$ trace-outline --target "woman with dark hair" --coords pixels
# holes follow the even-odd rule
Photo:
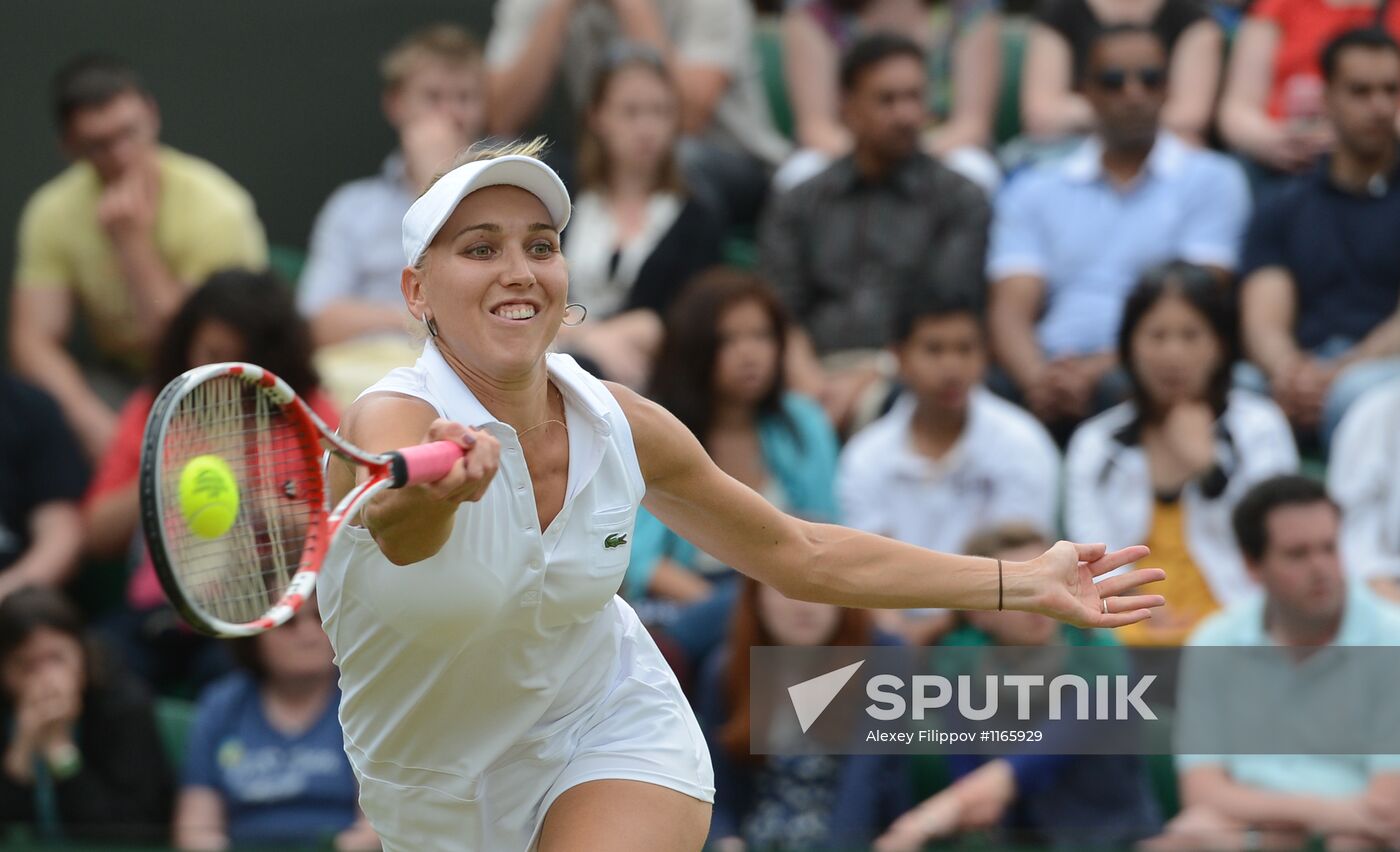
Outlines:
[[[790,321],[774,293],[761,278],[735,269],[718,268],[700,275],[682,292],[667,315],[664,342],[652,376],[650,397],[674,414],[697,437],[720,468],[783,509],[814,520],[833,521],[837,515],[834,482],[838,443],[821,407],[809,398],[784,390],[784,354]],[[638,516],[624,590],[633,600],[649,597],[679,605],[680,614],[660,620],[693,662],[719,643],[733,594],[735,573],[664,526],[644,509]]]
[[[577,197],[563,247],[570,259],[569,298],[589,310],[588,324],[560,330],[559,346],[591,358],[607,377],[640,389],[660,340],[661,318],[681,286],[698,272],[720,261],[721,226],[714,214],[688,194],[677,161],[676,148],[680,133],[680,98],[664,61],[647,46],[619,44],[594,82],[579,144],[579,174],[582,190]]]
[[[1066,528],[1069,536],[1107,542],[1144,541],[1152,549],[1154,566],[1167,569],[1162,592],[1168,604],[1148,622],[1124,629],[1118,637],[1128,644],[1179,645],[1201,618],[1253,590],[1233,539],[1229,520],[1232,506],[1249,486],[1274,474],[1296,470],[1298,459],[1292,433],[1283,414],[1269,398],[1229,387],[1235,352],[1235,316],[1230,290],[1203,268],[1176,262],[1149,272],[1127,298],[1118,340],[1118,355],[1130,379],[1133,398],[1080,425],[1067,450]]]
[[[896,638],[876,631],[868,611],[789,599],[776,590],[747,577],[742,580],[726,644],[712,656],[702,675],[698,711],[709,745],[716,778],[716,795],[709,837],[717,851],[864,848],[913,803],[908,759],[900,755],[751,755],[751,732],[756,725],[771,731],[777,719],[754,719],[750,691],[750,648],[762,646],[863,646],[900,644]]]
[[[338,413],[328,397],[318,389],[318,377],[311,363],[312,345],[307,326],[296,311],[290,291],[274,274],[231,269],[216,273],[191,294],[170,321],[154,355],[151,381],[129,398],[120,415],[117,435],[103,456],[84,501],[87,555],[108,560],[128,554],[135,567],[127,587],[127,605],[108,626],[118,636],[133,670],[162,690],[188,687],[191,677],[198,686],[228,669],[222,647],[178,625],[172,609],[167,605],[139,530],[138,472],[144,426],[157,392],[176,376],[193,367],[222,361],[255,360],[290,384],[330,426],[335,427]]]
[[[241,669],[210,685],[201,695],[174,817],[174,843],[184,850],[217,850],[233,844],[293,845],[333,839],[336,849],[360,850],[378,848],[377,837],[358,811],[356,782],[343,747],[343,736],[337,717],[339,694],[331,645],[320,625],[317,604],[313,598],[282,628],[230,643]]]
[[[137,682],[104,665],[86,636],[79,613],[57,590],[30,586],[0,601],[0,739],[3,744],[3,769],[0,773],[0,835],[14,839],[18,832],[32,832],[34,842],[72,840],[155,843],[165,837],[172,783],[150,701]]]

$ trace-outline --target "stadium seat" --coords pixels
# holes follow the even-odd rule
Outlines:
[[[306,250],[292,246],[281,244],[270,244],[268,252],[270,268],[283,278],[295,288],[299,282],[299,278],[307,258]]]
[[[999,95],[993,130],[996,145],[1000,146],[1019,135],[1021,130],[1020,95],[1021,75],[1030,22],[1028,17],[1020,15],[1007,15],[1003,20],[1001,36],[1002,60],[1002,70]]]
[[[793,139],[794,125],[793,115],[786,88],[780,32],[780,20],[778,16],[764,16],[755,23],[754,54],[758,57],[763,85],[773,123],[781,133],[789,139]]]
[[[196,707],[194,702],[181,699],[162,697],[155,700],[155,713],[159,732],[167,758],[174,770],[178,773],[183,766],[189,732],[194,720]]]

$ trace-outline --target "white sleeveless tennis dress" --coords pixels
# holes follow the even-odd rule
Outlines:
[[[540,530],[529,474],[514,429],[492,417],[428,342],[415,367],[395,370],[365,393],[389,391],[422,399],[447,418],[491,432],[501,443],[500,469],[480,502],[461,505],[449,540],[437,555],[408,567],[390,564],[363,528],[347,529],[328,556],[319,585],[320,610],[340,668],[340,715],[347,753],[359,781],[361,807],[389,852],[443,850],[521,851],[535,847],[546,810],[564,790],[597,778],[651,782],[712,803],[713,775],[705,741],[675,677],[629,605],[616,596],[628,562],[633,523],[644,489],[628,422],[610,392],[566,355],[547,355],[548,374],[564,395],[570,455],[564,506],[547,530]]]

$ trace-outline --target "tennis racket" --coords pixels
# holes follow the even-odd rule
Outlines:
[[[287,622],[311,595],[330,544],[346,520],[380,490],[434,481],[446,475],[466,451],[453,442],[441,441],[381,454],[366,453],[332,432],[284,381],[256,365],[243,363],[219,363],[188,370],[164,388],[155,401],[144,432],[139,482],[142,523],[157,575],[169,600],[192,628],[212,636],[231,637],[255,635]],[[371,472],[332,509],[328,508],[325,450]]]

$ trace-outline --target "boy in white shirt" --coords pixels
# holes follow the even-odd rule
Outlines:
[[[981,386],[987,366],[986,332],[981,315],[967,302],[927,295],[897,318],[893,345],[904,392],[888,413],[853,437],[840,457],[837,488],[844,520],[850,526],[922,546],[960,551],[973,530],[1007,522],[1028,522],[1049,535],[1055,530],[1060,459],[1056,446],[1045,428],[1030,414]],[[891,613],[886,627],[899,632],[911,643],[930,644],[948,628],[949,616],[944,612]]]

